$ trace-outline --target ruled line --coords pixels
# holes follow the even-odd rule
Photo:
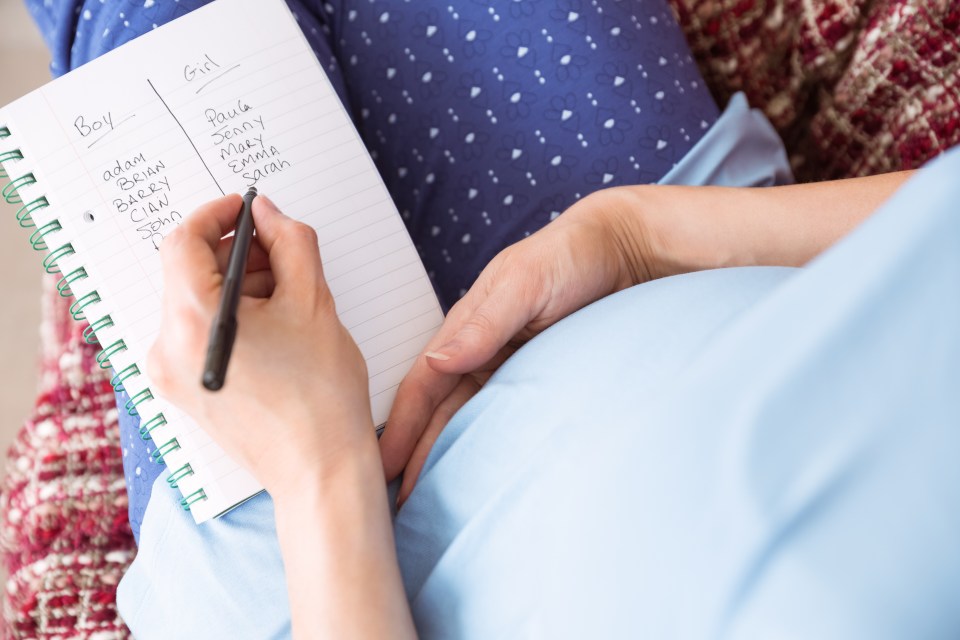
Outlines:
[[[191,138],[179,120],[172,111],[169,106],[157,90],[150,79],[148,77],[147,82],[184,134],[188,141],[217,187],[221,191],[221,195],[225,195],[225,191],[216,179]]]

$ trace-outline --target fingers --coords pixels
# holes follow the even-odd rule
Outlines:
[[[182,233],[190,237],[194,237],[205,242],[211,250],[215,249],[221,239],[234,229],[243,205],[243,199],[237,194],[230,194],[202,206],[184,220],[177,230],[178,234]]]
[[[525,294],[526,286],[519,280],[502,282],[486,296],[477,302],[465,298],[459,304],[465,303],[462,309],[453,310],[444,325],[446,342],[438,342],[439,346],[428,348],[427,354],[430,367],[440,373],[465,373],[485,366],[518,334],[534,319],[539,311],[535,306],[534,298]]]
[[[262,248],[256,235],[254,235],[251,245],[247,265],[247,273],[264,270],[269,268],[269,258],[265,250]],[[220,272],[225,274],[230,253],[232,249],[234,241],[233,235],[221,239],[215,251],[218,268]]]
[[[268,269],[245,274],[243,281],[241,295],[256,298],[267,298],[271,297],[275,289],[275,283],[272,272]]]
[[[298,298],[309,292],[319,293],[325,296],[330,296],[324,279],[317,235],[314,229],[282,214],[269,199],[261,195],[253,201],[253,212],[258,241],[269,258],[269,264],[275,279],[277,296]]]
[[[199,208],[162,242],[160,250],[165,289],[192,293],[206,306],[215,295],[221,282],[215,251],[222,237],[234,227],[242,202],[238,195],[230,195],[211,202]]]
[[[521,270],[517,279],[509,269],[505,270],[492,263],[465,297],[452,308],[439,332],[428,344],[423,357],[417,360],[401,384],[380,442],[385,474],[388,480],[395,479],[406,466],[429,422],[439,406],[458,385],[461,375],[502,362],[503,358],[499,356],[506,344],[523,329],[536,314],[537,296],[527,295],[527,289],[534,287],[535,274]]]
[[[406,465],[431,417],[441,402],[456,388],[461,376],[448,374],[440,374],[432,370],[424,357],[420,357],[415,362],[412,368],[400,385],[388,419],[386,428],[379,441],[386,480],[391,481],[398,477]]]
[[[426,354],[416,359],[410,370],[401,382],[388,419],[386,428],[380,439],[381,454],[386,478],[391,481],[403,471],[422,433],[439,404],[455,389],[461,377],[460,373],[441,373],[431,366],[433,350],[449,341],[459,327],[458,316],[462,307],[462,301],[451,310],[436,336],[431,339],[425,350]]]
[[[469,376],[464,376],[455,388],[438,406],[416,445],[403,471],[403,480],[398,495],[398,506],[404,503],[414,488],[424,464],[437,439],[452,417],[480,390],[481,386],[475,379]]]

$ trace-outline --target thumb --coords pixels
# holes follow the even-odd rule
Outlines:
[[[283,214],[269,198],[261,194],[254,199],[252,209],[258,241],[267,254],[270,266],[276,280],[276,293],[282,297],[292,295],[299,296],[306,290],[316,290],[326,293],[326,287],[319,250],[319,244],[316,232],[313,228]]]
[[[394,479],[408,463],[422,435],[439,407],[460,382],[460,375],[476,370],[493,359],[497,353],[532,317],[527,297],[515,294],[518,285],[503,285],[489,290],[480,281],[451,309],[439,332],[429,343],[423,359],[419,357],[400,385],[380,445],[387,479]]]
[[[467,373],[478,369],[489,361],[536,316],[531,297],[524,295],[513,286],[500,286],[477,305],[466,308],[460,313],[462,320],[456,323],[452,337],[440,346],[425,353],[431,368],[441,373]]]

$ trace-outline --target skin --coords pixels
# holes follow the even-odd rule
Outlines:
[[[599,299],[633,285],[658,278],[705,269],[759,265],[802,266],[862,222],[909,177],[910,171],[866,178],[760,189],[710,187],[654,186],[621,187],[597,192],[579,201],[547,227],[497,254],[465,296],[452,308],[440,330],[401,385],[380,444],[386,477],[391,480],[404,473],[398,501],[408,498],[431,447],[453,414],[480,389],[500,364],[528,340],[562,318]]]
[[[258,197],[252,206],[259,244],[251,258],[238,315],[239,327],[226,386],[214,394],[199,385],[204,349],[218,303],[230,243],[220,239],[231,230],[242,202],[240,196],[228,196],[200,208],[164,241],[161,250],[165,287],[161,333],[164,338],[149,351],[147,371],[161,393],[193,416],[228,453],[252,472],[274,497],[278,537],[285,562],[294,637],[354,638],[415,637],[413,624],[400,581],[382,469],[369,404],[366,366],[356,345],[338,319],[324,278],[314,230],[281,214],[266,198]]]
[[[149,353],[148,372],[161,393],[195,418],[228,453],[252,472],[274,497],[279,540],[285,564],[295,638],[412,637],[416,634],[400,580],[384,481],[404,473],[400,501],[407,498],[432,445],[453,414],[477,392],[502,362],[534,335],[573,312],[609,294],[652,279],[703,269],[753,265],[802,266],[863,221],[909,176],[903,173],[868,178],[766,189],[636,186],[604,190],[584,198],[547,227],[500,253],[457,305],[403,382],[378,448],[369,407],[366,366],[355,344],[340,322],[324,279],[315,231],[281,214],[265,196],[258,197],[252,206],[257,230],[238,316],[239,328],[226,386],[213,394],[199,384],[208,334],[220,295],[232,228],[241,204],[240,196],[227,196],[198,209],[161,246],[165,282],[161,339]]]

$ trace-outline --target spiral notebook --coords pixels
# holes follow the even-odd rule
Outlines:
[[[162,286],[158,247],[170,231],[201,203],[256,185],[286,212],[317,229],[325,271],[341,319],[359,345],[368,365],[371,404],[376,425],[384,423],[400,381],[442,321],[442,312],[420,258],[356,130],[283,0],[217,0],[80,68],[0,110],[0,159],[6,200],[19,206],[16,216],[48,272],[60,274],[59,292],[74,299],[70,310],[75,320],[89,322],[84,337],[103,346],[97,361],[114,372],[112,381],[132,398],[124,410],[141,415],[141,434],[156,461],[170,467],[169,484],[182,493],[181,503],[199,523],[218,516],[263,490],[254,478],[232,460],[190,419],[153,390],[142,362],[158,334]]]

